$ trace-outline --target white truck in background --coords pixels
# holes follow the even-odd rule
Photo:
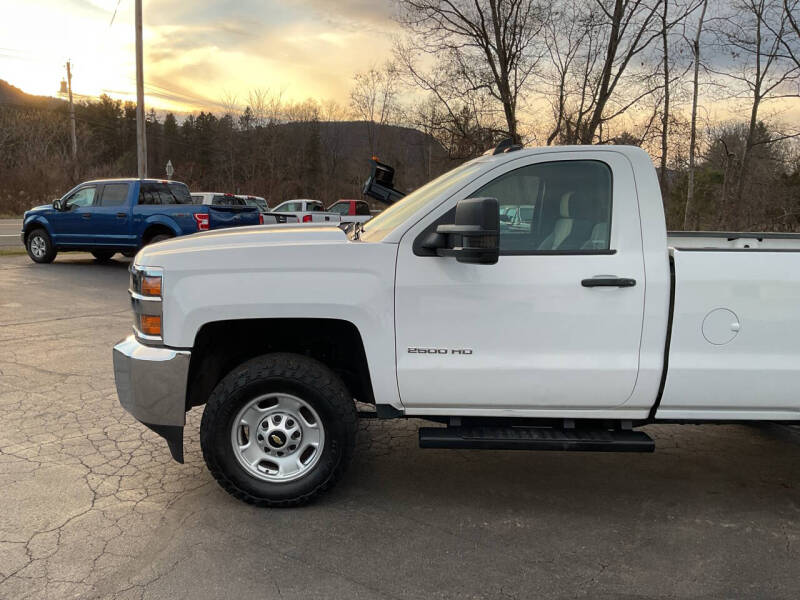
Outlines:
[[[800,411],[800,238],[797,234],[667,233],[657,177],[650,157],[639,148],[618,146],[574,147],[511,149],[469,161],[405,197],[348,235],[336,227],[253,227],[174,239],[140,250],[130,271],[135,333],[114,347],[114,367],[120,402],[133,416],[165,437],[175,459],[182,460],[185,411],[205,404],[199,435],[206,464],[221,486],[239,499],[265,506],[297,505],[327,489],[341,476],[354,450],[358,401],[374,405],[377,418],[420,417],[436,425],[418,430],[421,447],[652,452],[655,443],[640,426],[664,423],[799,421]],[[532,219],[511,223],[500,219],[500,206],[534,207]]]
[[[276,206],[272,211],[276,213],[283,213],[293,215],[302,223],[324,223],[337,224],[342,221],[342,216],[336,213],[327,212],[322,202],[317,200],[303,199],[296,199],[283,202]]]

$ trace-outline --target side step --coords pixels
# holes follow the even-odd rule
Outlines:
[[[619,452],[653,452],[655,447],[654,441],[645,432],[629,430],[583,429],[561,429],[545,427],[452,427],[440,428],[426,427],[419,429],[419,444],[421,448],[524,450]]]

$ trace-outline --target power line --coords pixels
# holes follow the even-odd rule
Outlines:
[[[117,3],[112,16],[111,20],[109,24],[109,28],[112,26],[118,10],[121,0],[117,0]]]

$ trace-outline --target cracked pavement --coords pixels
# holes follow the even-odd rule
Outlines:
[[[53,265],[33,265],[26,256],[0,256],[0,598],[201,598],[242,597],[301,599],[444,598],[797,598],[800,594],[800,433],[783,426],[663,426],[647,428],[658,444],[655,455],[420,450],[416,443],[417,421],[362,421],[358,449],[350,470],[335,489],[304,509],[262,510],[240,503],[217,487],[203,465],[198,436],[201,407],[190,411],[185,431],[186,465],[174,464],[163,440],[133,420],[117,403],[110,348],[130,331],[125,258],[100,266],[85,254],[61,254]]]

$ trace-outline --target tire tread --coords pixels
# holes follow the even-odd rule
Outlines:
[[[357,424],[357,416],[353,399],[346,386],[336,374],[323,364],[314,359],[300,355],[287,353],[273,353],[252,359],[233,369],[212,391],[202,417],[200,432],[201,445],[205,462],[213,477],[228,493],[240,500],[259,507],[290,507],[304,505],[321,493],[331,488],[345,472],[353,453]],[[324,392],[336,419],[345,426],[347,442],[342,444],[341,457],[325,481],[307,493],[286,500],[273,500],[255,496],[242,488],[229,478],[211,450],[215,427],[220,419],[219,413],[228,398],[239,388],[268,377],[290,379]]]

